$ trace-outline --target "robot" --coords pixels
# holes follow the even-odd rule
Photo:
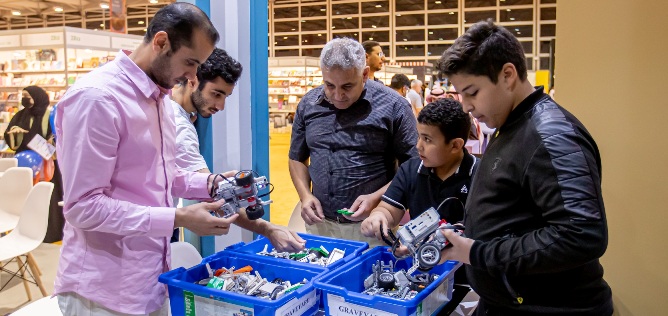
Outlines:
[[[225,178],[220,183],[214,197],[216,201],[223,199],[225,202],[219,210],[224,214],[221,216],[226,218],[234,214],[238,213],[241,208],[245,208],[247,217],[251,220],[255,220],[261,218],[264,214],[263,206],[272,203],[272,200],[263,201],[261,198],[267,195],[273,191],[273,184],[271,191],[262,195],[258,195],[258,191],[262,190],[271,185],[264,176],[259,177],[255,177],[253,171],[240,171],[235,175],[233,179]],[[219,216],[220,212],[212,212],[212,215]]]
[[[463,226],[448,224],[445,220],[441,220],[438,212],[432,207],[416,218],[408,222],[401,228],[397,232],[398,238],[394,238],[393,251],[396,247],[397,241],[408,248],[410,256],[415,258],[415,264],[417,268],[422,271],[427,271],[433,268],[440,262],[441,256],[441,250],[449,246],[452,246],[439,229],[452,229],[460,235],[463,235]]]

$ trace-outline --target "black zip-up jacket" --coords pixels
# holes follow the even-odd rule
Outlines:
[[[475,240],[470,253],[471,265],[466,267],[470,284],[490,311],[489,315],[612,315],[611,287],[603,280],[603,269],[599,261],[607,246],[607,227],[601,190],[601,159],[596,143],[581,122],[559,105],[539,88],[515,108],[488,146],[472,183],[466,208],[466,236]]]

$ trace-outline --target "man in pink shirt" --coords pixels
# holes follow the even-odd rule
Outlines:
[[[185,3],[174,3],[159,10],[149,25],[143,42],[133,53],[121,51],[113,61],[80,79],[68,91],[59,104],[56,117],[57,144],[65,194],[64,214],[66,219],[62,251],[54,289],[63,315],[167,315],[165,286],[157,282],[159,274],[169,270],[170,255],[168,242],[174,227],[185,227],[199,235],[225,235],[238,215],[226,219],[213,216],[208,212],[220,209],[222,202],[196,204],[174,209],[173,196],[201,200],[210,200],[209,192],[217,187],[211,174],[182,171],[176,167],[175,119],[173,110],[169,103],[169,89],[180,81],[195,79],[196,69],[210,55],[219,36],[207,16],[195,6]]]

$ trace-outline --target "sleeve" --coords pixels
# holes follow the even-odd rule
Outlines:
[[[494,239],[487,242],[474,241],[470,256],[472,266],[485,268],[491,271],[500,269],[509,275],[515,275],[556,272],[570,269],[601,257],[607,248],[607,228],[600,184],[600,165],[595,144],[570,128],[569,131],[547,137],[533,154],[522,179],[522,186],[540,210],[541,228],[508,237]]]
[[[414,157],[418,156],[416,145],[417,139],[418,137],[416,125],[417,122],[411,108],[405,104],[405,99],[398,100],[404,102],[396,102],[394,109],[395,116],[393,122],[393,145],[395,156],[401,164]]]
[[[177,167],[183,170],[195,172],[208,167],[203,157],[200,152],[198,136],[194,127],[191,123],[180,117],[176,113],[176,163]]]
[[[57,111],[56,128],[58,132],[58,141],[59,162],[63,178],[65,200],[64,215],[68,223],[81,230],[111,233],[118,235],[133,236],[144,235],[154,237],[164,237],[172,235],[175,215],[175,208],[144,206],[112,198],[105,193],[112,189],[111,180],[114,173],[118,153],[117,148],[120,142],[120,131],[123,125],[123,119],[111,97],[93,89],[85,89],[71,92],[68,97],[60,102]]]
[[[4,135],[4,139],[6,143],[10,148],[10,149],[14,150],[20,146],[22,138],[20,139],[16,139],[19,137],[15,137],[16,134],[8,134],[12,127],[19,125],[20,118],[25,112],[24,110],[20,110],[12,117],[5,130]]]
[[[388,188],[381,198],[381,200],[399,209],[406,210],[407,206],[410,184],[411,181],[409,177],[410,170],[409,169],[410,161],[407,161],[402,164],[392,180]]]
[[[307,144],[306,139],[306,124],[304,120],[304,116],[305,108],[308,106],[304,100],[307,98],[303,98],[298,105],[295,115],[292,130],[291,140],[289,154],[289,159],[297,161],[302,162],[310,157],[310,151]]]

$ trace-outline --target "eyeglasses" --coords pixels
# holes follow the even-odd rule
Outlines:
[[[382,51],[378,53],[379,58],[380,57],[384,57],[385,55]]]

